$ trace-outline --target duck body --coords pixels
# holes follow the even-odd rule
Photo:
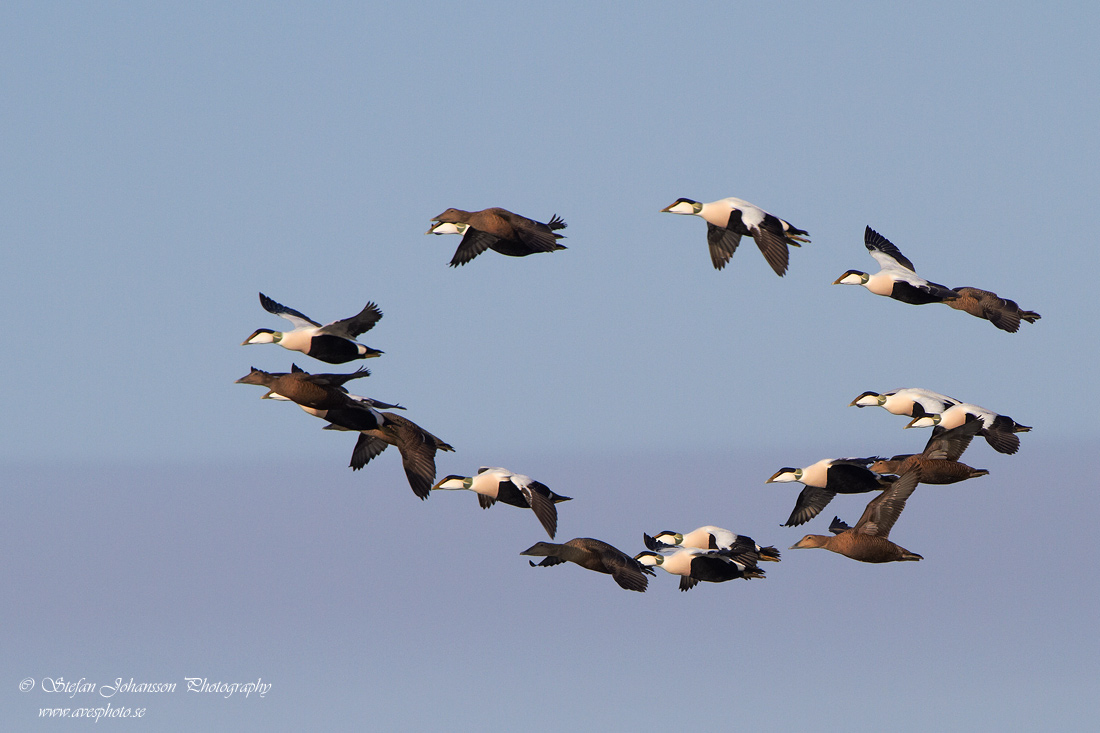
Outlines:
[[[748,235],[754,239],[769,265],[781,278],[788,269],[789,246],[797,247],[809,242],[808,233],[748,202],[737,198],[730,197],[707,203],[681,198],[660,211],[669,213],[699,216],[707,222],[707,237],[712,263],[716,270],[723,269],[738,247],[742,236]]]
[[[951,307],[989,321],[999,329],[1012,333],[1018,332],[1021,321],[1033,323],[1041,318],[1038,313],[1021,309],[1015,301],[1002,298],[995,293],[977,288],[967,286],[954,289],[959,297],[946,303]]]
[[[963,462],[928,458],[920,454],[902,454],[888,458],[879,458],[868,467],[879,474],[898,474],[903,473],[914,465],[920,465],[923,477],[921,483],[941,485],[951,484],[989,474],[989,470],[973,468]]]
[[[917,275],[911,262],[891,242],[868,226],[865,230],[865,245],[871,255],[880,265],[879,273],[871,274],[856,270],[849,270],[832,283],[862,285],[874,294],[888,297],[908,304],[919,305],[949,301],[959,297],[951,288],[924,279]]]
[[[708,550],[723,550],[729,552],[735,560],[754,566],[758,561],[780,561],[780,553],[773,547],[761,547],[750,537],[737,534],[729,530],[713,526],[702,526],[686,534],[669,531],[662,531],[653,536],[642,534],[645,545],[650,551],[657,551],[678,546]]]
[[[838,493],[854,494],[885,490],[896,480],[893,476],[882,475],[870,470],[868,466],[874,458],[842,458],[838,459],[824,459],[804,468],[785,467],[776,472],[766,483],[793,482],[803,483],[805,487],[797,498],[795,507],[784,526],[795,526],[803,524],[819,514]]]
[[[295,364],[290,373],[270,373],[252,367],[250,373],[235,382],[242,384],[252,384],[268,388],[269,392],[296,403],[300,406],[315,411],[323,411],[356,408],[343,385],[350,380],[369,376],[369,370],[363,369],[347,374],[311,374],[300,369]]]
[[[980,420],[982,425],[977,434],[985,438],[988,444],[998,452],[1011,455],[1018,451],[1020,443],[1017,433],[1028,432],[1033,428],[1018,423],[1008,416],[998,414],[976,405],[968,403],[960,403],[951,406],[939,414],[922,416],[914,419],[905,427],[930,427],[937,426],[949,430],[958,427],[971,420]]]
[[[537,566],[548,567],[567,562],[571,562],[592,571],[611,575],[618,585],[625,589],[644,593],[648,584],[647,575],[654,575],[654,571],[606,542],[591,538],[575,538],[561,544],[545,542],[539,542],[519,554],[523,555],[545,557]],[[533,567],[536,563],[530,562]]]
[[[736,560],[728,550],[710,550],[692,547],[681,547],[658,551],[644,551],[633,558],[643,565],[660,567],[671,574],[680,576],[680,591],[690,590],[701,581],[719,583],[739,578],[748,579],[765,577],[764,571],[756,567]]]
[[[571,500],[571,497],[558,495],[544,484],[524,475],[515,473],[501,467],[481,467],[474,477],[450,475],[441,480],[434,486],[432,490],[470,490],[477,494],[481,507],[486,510],[498,501],[515,507],[531,508],[551,538],[555,538],[557,523],[556,504]]]
[[[498,207],[471,212],[451,207],[433,219],[435,224],[426,233],[443,234],[463,234],[463,239],[449,264],[453,267],[465,264],[488,248],[507,256],[520,257],[532,254],[567,249],[556,242],[563,236],[554,232],[568,226],[561,218],[555,215],[546,223],[539,222]]]
[[[888,539],[889,533],[904,507],[920,480],[920,467],[915,467],[904,474],[885,491],[870,501],[855,526],[850,527],[836,517],[830,526],[833,536],[807,535],[789,549],[823,548],[861,562],[878,563],[901,561],[918,561],[924,558],[920,555],[909,551]]]
[[[287,349],[301,352],[326,363],[339,364],[358,359],[377,357],[383,352],[359,343],[354,338],[371,329],[383,315],[376,304],[370,302],[355,316],[322,325],[295,310],[282,305],[260,292],[260,301],[265,310],[288,320],[295,326],[293,330],[284,332],[262,329],[255,331],[242,345],[266,343],[275,343]]]
[[[975,417],[962,424],[949,430],[939,425],[933,429],[933,434],[922,453],[898,455],[889,459],[877,458],[869,467],[873,472],[900,475],[905,473],[915,466],[919,466],[921,470],[921,483],[932,484],[949,484],[989,474],[988,470],[970,467],[958,460],[969,445],[973,437],[979,433],[983,426],[983,422]]]
[[[942,394],[921,388],[901,388],[882,393],[864,392],[852,401],[849,406],[865,407],[870,406],[880,406],[892,414],[913,417],[942,413],[947,407],[959,403],[960,401]]]

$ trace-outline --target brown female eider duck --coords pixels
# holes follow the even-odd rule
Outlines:
[[[891,487],[870,501],[860,519],[854,527],[850,527],[836,517],[830,527],[835,536],[807,535],[789,549],[823,548],[861,562],[876,563],[899,561],[918,561],[924,558],[920,555],[909,551],[890,541],[887,536],[920,480],[920,467],[915,467],[901,476]]]
[[[407,418],[391,412],[382,412],[383,423],[376,428],[359,430],[360,434],[352,453],[350,467],[354,470],[359,470],[389,446],[396,446],[400,453],[404,471],[413,493],[422,500],[427,498],[436,476],[435,458],[437,451],[453,452],[454,448]],[[324,429],[347,430],[343,426],[332,424]]]
[[[294,330],[282,332],[265,329],[257,329],[242,345],[275,343],[287,349],[298,351],[327,363],[338,364],[358,359],[377,357],[383,352],[356,342],[355,338],[373,327],[382,317],[382,313],[376,304],[370,302],[355,316],[333,322],[323,326],[298,311],[284,306],[260,293],[260,301],[265,310],[288,320],[294,325]]]
[[[545,224],[511,212],[502,208],[493,207],[473,212],[450,208],[432,219],[435,223],[426,233],[433,234],[462,234],[463,238],[449,265],[453,267],[465,264],[487,249],[491,249],[503,255],[520,257],[542,252],[549,252],[566,249],[556,241],[563,237],[554,232],[568,226],[561,218],[555,215]]]
[[[525,475],[517,474],[501,467],[480,467],[476,476],[471,477],[449,475],[433,486],[432,490],[470,490],[477,494],[482,509],[490,508],[497,501],[513,506],[532,509],[551,539],[555,538],[557,523],[556,503],[572,500],[571,497],[557,495],[544,484]]]
[[[345,410],[352,414],[371,409],[369,404],[351,398],[343,385],[350,380],[369,376],[370,372],[365,367],[349,374],[311,374],[293,365],[291,373],[271,373],[252,367],[249,374],[239,379],[234,383],[264,386],[270,391],[263,397],[268,398],[274,394],[286,400],[293,401],[308,412],[318,417],[326,418],[327,412]]]
[[[568,561],[593,571],[612,575],[613,579],[624,589],[640,592],[645,592],[648,582],[646,575],[655,575],[654,571],[611,545],[600,540],[589,538],[574,538],[563,544],[540,542],[520,553],[521,555],[545,557],[540,563],[529,562],[531,566],[549,567]]]
[[[935,427],[932,435],[921,454],[896,455],[889,459],[878,458],[869,466],[870,470],[883,474],[903,474],[915,465],[920,465],[922,473],[921,483],[930,484],[949,484],[977,477],[988,475],[989,470],[972,468],[958,460],[969,445],[972,439],[983,427],[981,419],[973,418],[964,424],[949,430],[939,426]]]
[[[765,577],[764,571],[755,566],[737,561],[725,550],[709,550],[692,547],[680,547],[658,552],[647,550],[636,555],[634,559],[644,566],[658,566],[671,574],[680,576],[679,590],[683,592],[691,589],[701,581],[718,583],[738,578],[748,579]]]
[[[703,203],[682,197],[660,211],[669,213],[699,216],[707,222],[707,239],[713,266],[717,270],[723,269],[734,253],[744,235],[752,236],[769,265],[781,278],[788,269],[789,246],[801,247],[801,243],[809,243],[808,233],[750,203],[737,198],[731,197],[708,203]]]
[[[877,474],[866,467],[872,462],[872,458],[843,458],[839,459],[824,459],[804,468],[783,467],[765,482],[799,482],[805,485],[788,520],[783,526],[795,526],[803,524],[817,515],[838,493],[852,494],[883,490],[895,481],[895,477]]]
[[[952,308],[966,312],[976,317],[988,320],[999,329],[1012,333],[1018,332],[1021,320],[1032,323],[1042,318],[1038,313],[1021,309],[1015,301],[1001,298],[993,292],[971,287],[962,287],[953,289],[959,294],[958,298],[946,302]]]

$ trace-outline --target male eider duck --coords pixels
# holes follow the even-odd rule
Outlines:
[[[951,307],[966,312],[974,316],[988,320],[999,329],[1012,333],[1018,332],[1021,320],[1033,323],[1041,318],[1038,313],[1021,309],[1015,301],[1001,298],[993,292],[971,287],[954,288],[959,297],[946,303]]]
[[[714,526],[702,526],[686,534],[669,531],[662,531],[651,537],[647,534],[643,534],[644,545],[651,551],[657,551],[676,546],[689,547],[710,550],[726,550],[736,560],[753,566],[759,561],[780,561],[780,554],[775,547],[761,547],[751,537],[739,535],[731,531]]]
[[[809,534],[789,549],[823,548],[861,562],[876,563],[899,561],[918,561],[924,558],[920,555],[909,551],[890,541],[887,536],[920,480],[920,467],[914,467],[901,476],[891,487],[869,502],[861,517],[854,527],[850,527],[836,517],[830,527],[835,536]]]
[[[948,287],[928,281],[916,275],[913,264],[887,239],[867,226],[865,230],[865,245],[871,255],[880,264],[880,271],[873,275],[857,270],[849,270],[832,283],[862,285],[875,294],[889,297],[906,303],[918,305],[943,302],[957,298],[958,294]]]
[[[600,540],[589,538],[575,538],[563,544],[539,542],[519,554],[523,555],[546,557],[538,563],[530,562],[531,566],[549,567],[568,561],[593,571],[612,575],[613,579],[624,589],[640,592],[646,591],[648,580],[647,575],[655,575],[654,571],[611,545]]]
[[[872,462],[872,458],[843,458],[839,459],[824,459],[804,468],[785,467],[776,472],[766,483],[799,482],[805,485],[788,520],[783,526],[795,526],[803,524],[817,515],[838,493],[853,494],[884,490],[895,481],[895,477],[877,474],[866,467]]]
[[[260,301],[265,310],[288,320],[294,325],[294,330],[282,332],[265,329],[257,329],[242,345],[275,343],[287,349],[298,351],[330,364],[339,364],[358,359],[377,357],[383,352],[356,342],[355,338],[373,327],[382,318],[382,313],[376,304],[369,302],[359,314],[349,318],[338,320],[323,326],[298,311],[284,306],[260,293]]]
[[[998,452],[1011,455],[1018,451],[1020,442],[1016,433],[1027,432],[1033,428],[1017,423],[1011,418],[969,403],[961,403],[949,407],[940,414],[920,416],[911,421],[905,428],[917,428],[938,426],[948,429],[956,428],[973,419],[979,419],[983,426],[976,434],[983,436],[991,447]]]
[[[384,422],[375,429],[362,429],[352,453],[350,467],[354,470],[360,469],[391,445],[396,446],[400,453],[404,471],[411,489],[418,498],[426,500],[436,476],[435,456],[438,451],[454,452],[453,447],[403,416],[389,412],[381,412]],[[342,425],[332,424],[324,428],[331,430],[347,430]]]
[[[921,388],[903,388],[880,393],[870,391],[864,392],[852,401],[849,406],[865,407],[870,406],[880,406],[892,414],[913,417],[941,413],[949,406],[959,404],[959,400]]]
[[[683,592],[691,589],[701,581],[712,582],[724,582],[738,578],[748,579],[765,577],[764,571],[754,566],[735,560],[727,550],[709,550],[692,547],[679,547],[660,552],[647,550],[636,555],[634,559],[645,566],[658,566],[671,574],[680,576],[679,590]]]
[[[937,425],[922,454],[896,455],[889,459],[877,458],[868,468],[880,474],[904,474],[915,465],[921,468],[921,483],[932,484],[949,484],[977,477],[988,475],[989,471],[984,469],[976,469],[960,462],[959,459],[974,437],[983,427],[983,422],[974,417],[962,425],[949,430]]]
[[[426,234],[462,234],[463,238],[450,263],[451,268],[465,264],[488,248],[504,255],[519,257],[542,252],[549,252],[567,249],[556,241],[563,236],[554,232],[568,226],[561,218],[555,215],[545,224],[500,208],[495,207],[473,212],[450,208],[432,219],[435,223]]]
[[[788,268],[789,246],[801,247],[801,243],[809,243],[808,233],[746,201],[731,197],[708,203],[703,203],[682,197],[660,211],[669,213],[701,216],[707,223],[707,239],[713,266],[718,270],[723,269],[734,253],[744,235],[752,236],[771,268],[782,278]]]
[[[568,501],[572,498],[558,495],[545,485],[525,475],[517,474],[501,467],[480,467],[476,476],[471,477],[449,475],[433,486],[433,490],[470,490],[476,493],[482,509],[491,507],[497,501],[517,507],[532,509],[551,539],[555,537],[557,525],[556,503]]]

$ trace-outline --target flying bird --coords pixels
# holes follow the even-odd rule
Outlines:
[[[773,547],[761,547],[751,537],[743,536],[715,526],[702,526],[686,534],[669,531],[662,531],[651,537],[647,534],[643,534],[644,545],[651,551],[660,551],[667,548],[678,546],[711,550],[727,550],[732,558],[745,564],[754,565],[759,561],[780,561],[780,553]]]
[[[808,233],[748,202],[732,197],[708,203],[703,203],[682,197],[660,211],[669,213],[699,216],[707,222],[707,239],[713,266],[718,270],[723,269],[739,245],[742,235],[752,236],[770,267],[782,278],[788,268],[789,246],[801,247],[801,243],[809,243]]]
[[[330,364],[339,364],[358,359],[377,357],[383,352],[356,342],[355,338],[369,330],[382,318],[382,312],[376,304],[369,302],[357,315],[330,323],[323,326],[300,312],[282,305],[260,292],[260,301],[265,310],[288,320],[294,325],[293,330],[285,332],[274,331],[270,329],[258,329],[244,341],[241,345],[275,343],[287,349],[294,350]]]
[[[798,496],[795,507],[784,526],[795,526],[803,524],[817,515],[838,493],[852,494],[883,490],[895,481],[895,477],[877,474],[866,467],[872,462],[872,458],[842,458],[838,459],[824,459],[804,468],[783,467],[764,483],[795,482],[803,483],[805,487]]]
[[[854,399],[849,406],[865,407],[870,406],[880,406],[892,414],[913,417],[941,413],[949,406],[959,404],[959,400],[921,388],[902,388],[880,393],[870,391],[864,392]]]
[[[426,234],[462,234],[463,238],[449,264],[453,267],[465,264],[487,249],[491,249],[503,255],[519,257],[537,253],[567,249],[556,241],[563,237],[554,231],[566,228],[566,222],[555,214],[548,223],[542,223],[500,208],[495,207],[473,212],[450,208],[431,220],[435,222]]]
[[[862,285],[875,294],[892,298],[906,303],[918,305],[948,301],[959,297],[955,291],[947,287],[924,279],[918,276],[912,263],[886,238],[867,226],[865,230],[865,246],[880,266],[879,272],[873,275],[857,270],[849,270],[832,283]]]
[[[921,467],[921,483],[932,484],[949,484],[989,474],[989,470],[972,468],[958,460],[983,426],[981,419],[973,418],[961,425],[950,429],[936,426],[922,453],[898,455],[888,459],[876,457],[869,467],[875,473],[902,475],[914,466]]]
[[[574,538],[563,544],[539,542],[519,554],[523,555],[545,557],[537,565],[541,567],[552,566],[569,561],[596,572],[610,574],[620,587],[631,591],[645,592],[648,582],[646,575],[655,575],[654,571],[611,545],[600,540],[589,538]],[[532,567],[536,566],[535,562],[529,562]]]
[[[923,559],[921,555],[908,551],[888,539],[889,533],[916,487],[920,479],[920,467],[914,467],[898,478],[893,485],[868,503],[861,517],[854,527],[850,527],[838,518],[834,518],[830,526],[833,536],[808,534],[789,549],[823,548],[861,562],[876,563],[899,561],[918,561]]]
[[[974,316],[988,320],[999,329],[1012,333],[1018,332],[1021,320],[1033,323],[1041,318],[1038,313],[1021,309],[1015,301],[1001,298],[993,292],[971,287],[954,288],[959,297],[945,302],[951,307],[966,312]]]
[[[277,398],[294,402],[311,415],[341,424],[348,429],[357,430],[377,426],[383,418],[365,398],[353,399],[343,385],[348,381],[370,375],[369,370],[362,369],[346,374],[311,374],[293,365],[290,373],[271,373],[252,367],[250,373],[235,382],[241,384],[250,384],[266,387],[268,391],[264,398]]]
[[[658,566],[671,574],[680,576],[679,591],[688,591],[701,581],[712,582],[724,582],[738,578],[748,579],[765,577],[764,571],[751,564],[740,562],[734,559],[727,550],[709,550],[692,547],[680,547],[659,551],[646,550],[636,555],[634,559],[645,566]]]
[[[1005,454],[1013,454],[1018,451],[1020,443],[1017,433],[1028,432],[1033,428],[1018,423],[1008,416],[998,414],[979,406],[967,403],[959,403],[949,407],[941,413],[915,417],[905,428],[917,428],[939,426],[945,429],[956,428],[973,419],[979,419],[983,427],[976,434],[985,438],[988,444],[998,452]]]
[[[480,467],[476,476],[471,477],[449,475],[433,486],[433,490],[470,490],[477,494],[482,509],[490,508],[497,501],[513,506],[532,509],[534,513],[550,537],[555,538],[557,523],[557,503],[571,500],[571,498],[556,494],[544,484],[525,475],[514,473],[505,468],[493,467]]]
[[[404,416],[389,412],[382,412],[383,422],[376,428],[359,430],[360,434],[354,447],[349,465],[354,471],[363,468],[368,462],[391,446],[396,446],[400,452],[403,468],[410,486],[416,496],[421,499],[427,499],[436,476],[435,456],[438,451],[454,452],[454,448]],[[348,430],[343,425],[331,424],[323,428],[329,430]]]

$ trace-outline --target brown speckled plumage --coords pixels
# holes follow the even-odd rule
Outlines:
[[[876,563],[914,560],[921,560],[922,556],[911,552],[890,541],[888,537],[890,531],[920,479],[920,467],[915,467],[904,474],[887,490],[869,502],[863,514],[854,527],[849,527],[837,518],[829,528],[836,533],[832,536],[807,535],[790,549],[823,548],[861,562]]]
[[[549,252],[566,249],[556,241],[561,238],[554,230],[566,228],[566,223],[555,214],[548,223],[539,222],[498,207],[494,207],[472,212],[452,208],[448,209],[432,219],[440,223],[465,224],[469,226],[450,263],[452,267],[465,264],[487,249],[509,256],[519,257],[542,252]]]

